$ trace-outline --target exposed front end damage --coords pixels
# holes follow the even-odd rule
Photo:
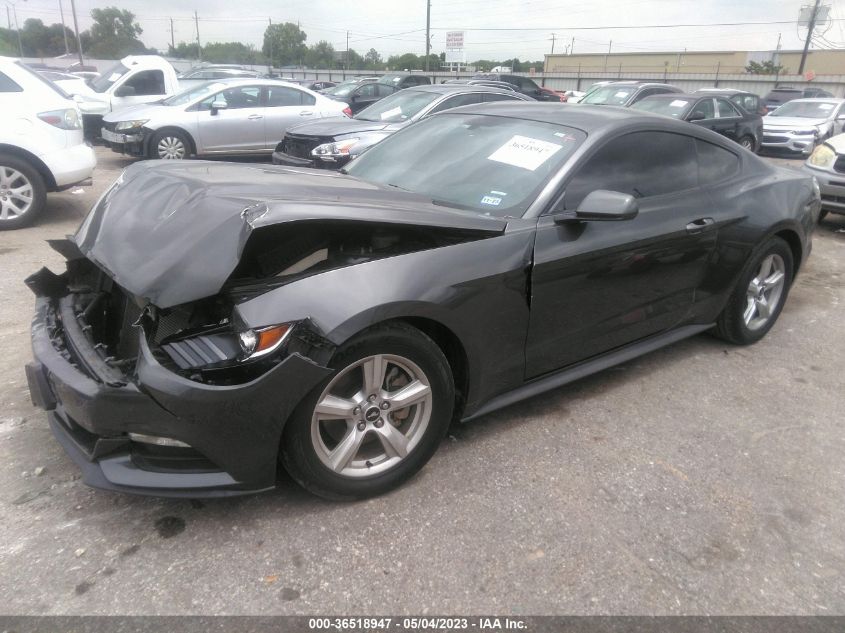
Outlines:
[[[290,284],[300,285],[330,272],[474,242],[500,234],[499,226],[479,228],[459,216],[450,224],[448,214],[431,223],[410,216],[392,222],[386,209],[364,211],[336,213],[312,202],[282,211],[278,200],[246,198],[231,191],[214,196],[215,184],[145,168],[130,171],[101,199],[74,238],[51,244],[67,259],[67,270],[59,275],[44,268],[26,281],[37,297],[32,329],[33,360],[26,369],[33,402],[47,411],[53,433],[82,470],[86,483],[101,488],[163,496],[221,496],[265,491],[275,485],[278,450],[284,424],[301,399],[331,373],[327,366],[336,344],[310,316],[307,304],[262,311],[248,308],[262,296]],[[125,211],[127,200],[151,188],[159,193]],[[332,297],[315,297],[315,302],[331,305]],[[210,176],[218,185],[224,178]]]

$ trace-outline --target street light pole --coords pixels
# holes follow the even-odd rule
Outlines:
[[[799,75],[803,74],[807,56],[813,32],[815,27],[821,0],[815,0],[815,2],[808,26],[808,31],[804,46],[798,71]]]
[[[64,40],[65,50],[65,54],[69,56],[69,48],[64,17],[63,9],[62,0],[59,0],[60,16],[61,16],[62,30]]]

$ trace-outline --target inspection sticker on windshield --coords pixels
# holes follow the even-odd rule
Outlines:
[[[560,145],[524,136],[515,135],[487,158],[491,160],[534,171],[563,147]]]
[[[380,116],[381,119],[388,119],[398,115],[402,115],[402,110],[400,106],[394,108],[384,112]]]
[[[688,103],[687,101],[681,100],[674,100],[670,103],[670,107],[677,108],[681,108],[685,107]]]
[[[826,111],[834,108],[834,104],[821,103],[823,104],[819,104],[819,109]]]
[[[483,196],[481,200],[481,204],[495,206],[499,206],[501,202],[502,198],[493,196]]]

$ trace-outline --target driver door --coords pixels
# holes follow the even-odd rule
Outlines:
[[[148,103],[159,100],[166,95],[164,75],[163,70],[144,70],[128,74],[118,85],[114,87],[111,99],[111,106],[113,111],[133,105]]]
[[[631,220],[556,223],[550,214],[538,220],[531,286],[531,309],[526,352],[526,379],[534,378],[679,325],[692,312],[695,290],[704,278],[708,259],[715,247],[717,233],[709,199],[698,185],[695,140],[685,135],[653,131],[632,133],[610,140],[582,163],[567,184],[556,210],[574,210],[588,193],[602,189],[630,194],[638,198],[639,214]]]
[[[261,98],[262,87],[245,85],[228,88],[207,98],[198,104],[197,121],[199,144],[198,153],[265,151],[265,110]],[[225,104],[225,108],[220,109],[212,108],[213,103]]]

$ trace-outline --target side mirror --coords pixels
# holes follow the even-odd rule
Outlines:
[[[210,109],[210,115],[216,115],[218,111],[227,109],[228,106],[226,102],[222,100],[216,100],[212,102]]]
[[[696,121],[705,120],[706,118],[704,114],[705,113],[698,111],[700,112],[693,112],[687,119],[687,121],[692,122]]]
[[[841,112],[836,118],[837,121],[841,121],[845,120],[845,112]]]
[[[634,219],[638,214],[638,204],[635,198],[631,195],[613,191],[603,190],[595,190],[588,194],[582,201],[574,212],[561,213],[555,216],[555,222],[560,223],[575,221],[617,221]]]
[[[121,97],[134,96],[136,92],[134,87],[124,84],[115,90],[114,95],[117,97]]]

